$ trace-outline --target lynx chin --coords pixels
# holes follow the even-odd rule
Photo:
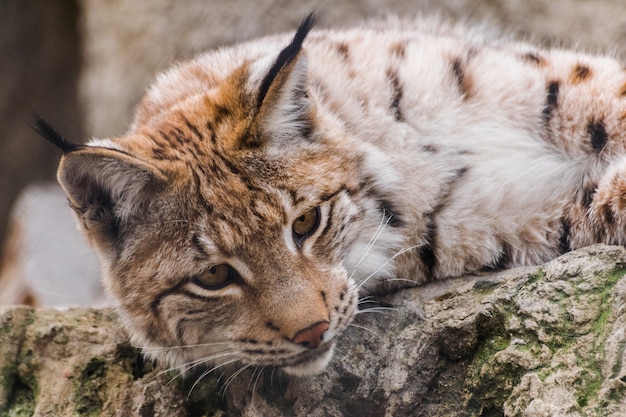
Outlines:
[[[408,21],[390,19],[341,30],[312,30],[315,18],[311,14],[293,34],[272,36],[203,54],[160,74],[138,107],[131,128],[121,137],[94,139],[85,145],[69,143],[41,118],[35,118],[36,130],[63,150],[58,176],[83,231],[101,258],[106,285],[131,336],[149,355],[181,369],[201,367],[211,370],[232,363],[279,367],[294,375],[320,373],[332,357],[334,344],[358,311],[359,297],[484,270],[542,263],[571,250],[595,243],[626,244],[626,75],[625,65],[610,57],[540,47],[497,36],[491,31],[425,18]]]

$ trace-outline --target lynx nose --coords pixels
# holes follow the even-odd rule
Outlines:
[[[319,322],[298,332],[292,339],[293,343],[309,348],[313,349],[319,346],[323,340],[324,333],[329,329],[329,322]]]

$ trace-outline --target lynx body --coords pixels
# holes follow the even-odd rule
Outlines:
[[[85,145],[70,145],[41,120],[38,130],[65,150],[58,175],[86,236],[100,254],[107,288],[117,300],[122,319],[137,344],[146,347],[146,353],[182,368],[242,362],[262,366],[279,366],[296,375],[320,372],[332,356],[333,344],[357,311],[359,294],[386,291],[488,269],[537,264],[591,243],[625,244],[626,164],[626,70],[612,58],[538,47],[436,20],[386,21],[343,30],[310,31],[314,19],[308,17],[294,35],[274,36],[203,54],[160,75],[139,106],[132,126],[124,137],[96,139]]]

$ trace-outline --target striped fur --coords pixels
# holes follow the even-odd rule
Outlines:
[[[623,65],[612,58],[556,49],[543,49],[523,42],[503,40],[481,31],[434,20],[376,22],[351,29],[310,32],[313,19],[307,18],[294,37],[278,35],[202,55],[161,74],[140,105],[130,130],[123,137],[93,140],[86,146],[71,146],[43,122],[38,129],[65,150],[58,174],[87,236],[101,254],[107,285],[131,334],[147,353],[175,365],[241,362],[280,366],[297,375],[321,371],[331,356],[333,343],[356,312],[359,285],[362,293],[390,290],[482,270],[542,263],[565,252],[597,242],[625,244],[626,168],[626,72]]]

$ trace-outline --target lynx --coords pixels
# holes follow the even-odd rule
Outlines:
[[[95,139],[84,145],[68,142],[41,118],[35,120],[37,131],[64,151],[57,175],[86,237],[100,255],[106,286],[117,301],[121,319],[135,341],[149,355],[181,369],[201,367],[213,369],[232,363],[279,367],[296,376],[321,372],[332,357],[334,344],[359,310],[359,297],[485,270],[537,264],[592,243],[626,244],[626,69],[613,58],[539,47],[461,25],[429,19],[378,21],[343,30],[312,30],[316,18],[310,14],[293,35],[277,35],[206,53],[161,74],[140,104],[129,131],[122,137]]]

